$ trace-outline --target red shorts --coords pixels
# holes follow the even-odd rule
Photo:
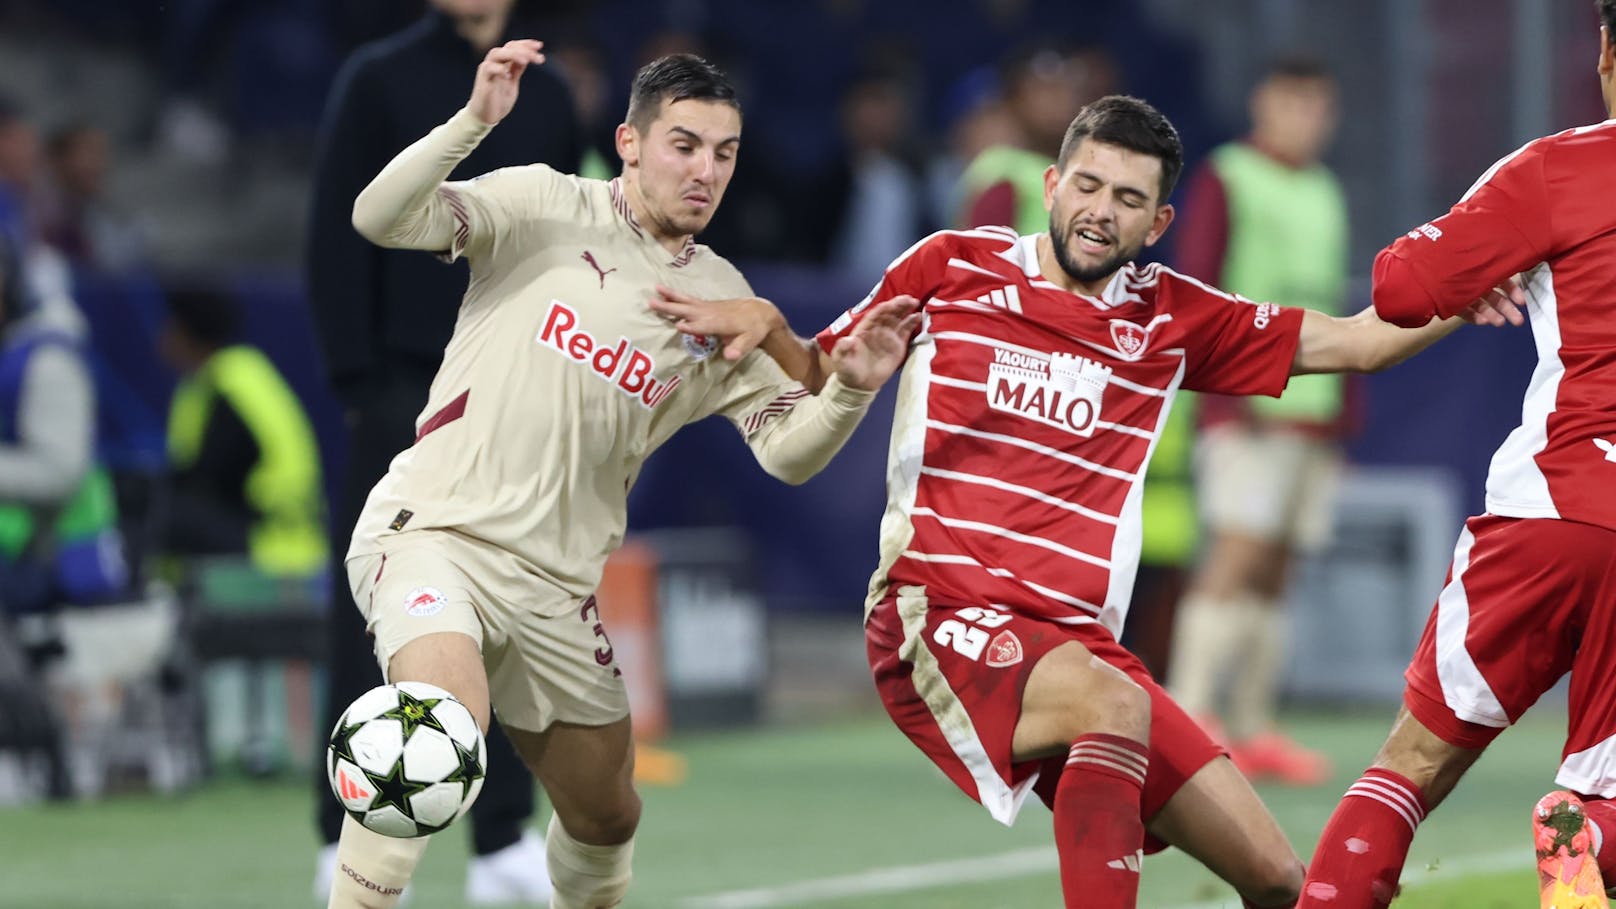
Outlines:
[[[1192,775],[1224,752],[1158,685],[1141,662],[1125,649],[1098,623],[1067,625],[998,609],[927,604],[922,597],[903,597],[880,602],[866,624],[867,652],[882,701],[895,723],[960,789],[980,802],[1000,823],[1012,824],[1029,790],[1051,806],[1055,788],[1068,757],[1065,753],[1036,761],[1012,762],[1012,742],[1027,678],[1040,659],[1057,646],[1073,641],[1124,672],[1149,693],[1152,707],[1149,759],[1141,812],[1148,822]]]
[[[1449,576],[1406,674],[1405,705],[1426,728],[1456,747],[1481,748],[1520,716],[1569,671],[1571,675],[1569,728],[1557,783],[1575,791],[1607,798],[1616,797],[1616,685],[1610,681],[1616,650],[1616,531],[1592,525],[1553,519],[1521,519],[1486,515],[1469,519],[1459,538]]]

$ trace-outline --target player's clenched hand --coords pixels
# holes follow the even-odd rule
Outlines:
[[[520,77],[529,65],[543,64],[545,58],[541,51],[543,45],[541,41],[530,39],[516,39],[491,49],[478,67],[468,109],[483,122],[490,125],[498,124],[511,110],[517,98]]]
[[[904,362],[910,342],[922,322],[916,298],[904,294],[874,305],[849,335],[838,341],[831,351],[832,366],[843,383],[850,387],[866,390],[877,390]]]
[[[1521,310],[1526,304],[1525,295],[1518,278],[1512,278],[1507,282],[1495,288],[1461,312],[1459,317],[1472,324],[1499,327],[1506,325],[1520,326],[1526,322]]]
[[[717,336],[724,344],[724,358],[733,361],[739,359],[763,343],[772,331],[787,329],[786,322],[776,307],[768,300],[756,297],[714,300],[703,300],[659,285],[657,295],[649,303],[653,310],[671,319],[680,332],[698,336]]]

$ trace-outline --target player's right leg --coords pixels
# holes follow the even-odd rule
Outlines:
[[[473,584],[459,565],[444,556],[442,547],[421,543],[395,546],[387,552],[354,557],[347,563],[350,585],[376,640],[377,657],[389,682],[420,681],[448,690],[467,707],[485,732],[490,720],[489,685],[482,655],[483,625],[471,600]],[[430,837],[392,838],[373,832],[350,817],[345,818],[337,845],[336,868],[327,909],[393,909],[423,856]],[[425,533],[414,541],[436,539]]]
[[[1052,649],[1032,667],[1023,690],[1020,718],[1014,730],[1012,758],[1018,762],[1037,760],[1064,752],[1068,754],[1053,797],[1054,829],[1066,906],[1106,909],[1136,905],[1144,837],[1141,806],[1148,762],[1151,718],[1150,697],[1140,685],[1074,640]]]

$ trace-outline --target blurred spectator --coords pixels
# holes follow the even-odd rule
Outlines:
[[[324,569],[328,558],[319,455],[311,426],[301,404],[276,368],[258,348],[238,342],[240,314],[235,301],[219,293],[184,289],[169,295],[169,317],[161,341],[163,358],[183,377],[173,396],[168,427],[169,453],[173,474],[163,536],[166,552],[183,555],[244,554],[261,573],[276,577],[310,577]]]
[[[36,228],[32,213],[39,177],[40,142],[37,130],[17,104],[0,96],[0,231],[9,237],[19,255],[25,259]]]
[[[596,43],[581,36],[546,41],[545,52],[548,64],[565,82],[574,104],[582,143],[578,175],[594,179],[608,180],[617,174],[620,164],[615,148],[615,132],[618,121],[603,49]]]
[[[1323,783],[1330,771],[1326,758],[1299,745],[1275,729],[1275,703],[1287,653],[1283,601],[1295,555],[1322,547],[1331,530],[1346,412],[1343,380],[1332,374],[1294,377],[1280,399],[1203,398],[1199,502],[1210,537],[1180,620],[1170,682],[1184,708],[1213,726],[1222,716],[1235,761],[1248,776],[1304,785]],[[1344,196],[1335,176],[1320,160],[1333,135],[1337,120],[1335,80],[1321,62],[1296,56],[1275,62],[1250,95],[1252,130],[1247,139],[1218,147],[1191,180],[1179,229],[1178,264],[1183,272],[1251,299],[1339,314],[1347,286],[1348,226]],[[1219,683],[1231,669],[1228,710],[1217,710]]]
[[[124,561],[111,482],[94,455],[95,397],[82,346],[83,323],[65,301],[42,302],[27,289],[21,256],[15,244],[0,234],[0,436],[0,605],[12,613],[39,613],[64,604],[88,605],[116,600],[128,593],[128,569]]]
[[[842,214],[832,236],[831,263],[858,282],[874,284],[888,265],[927,232],[930,226],[923,180],[916,154],[913,95],[900,72],[890,68],[870,71],[855,80],[842,99],[841,108],[845,154],[836,177],[841,186]]]
[[[146,259],[146,244],[135,222],[113,211],[106,199],[107,174],[111,163],[110,138],[103,129],[84,123],[75,123],[52,133],[46,146],[51,179],[51,192],[44,206],[40,238],[65,256],[71,263],[116,273],[142,265]]]
[[[360,238],[350,225],[355,197],[399,151],[445,121],[464,105],[477,66],[488,49],[514,37],[547,37],[511,15],[513,0],[433,0],[433,9],[414,27],[358,49],[345,64],[328,99],[309,222],[308,287],[330,381],[347,412],[351,456],[334,514],[334,579],[347,577],[340,563],[364,500],[396,454],[413,443],[416,421],[452,330],[469,273],[464,263],[448,266],[423,253],[379,249]],[[488,782],[470,815],[474,857],[467,878],[468,902],[534,902],[549,897],[542,840],[524,832],[535,808],[532,779],[497,726],[489,730]],[[546,65],[527,69],[516,108],[453,172],[451,179],[466,179],[503,167],[542,163],[572,174],[578,170],[583,139],[574,103],[559,75]],[[333,584],[324,729],[356,698],[382,681],[362,617],[344,582]],[[324,900],[335,870],[335,846],[345,813],[330,793],[322,761],[315,774],[317,817],[323,844],[316,870],[315,889]]]
[[[1068,125],[1082,106],[1115,90],[1116,70],[1105,50],[1085,47],[1072,52],[1048,45],[1037,45],[1015,54],[1005,66],[1002,78],[1004,107],[1017,129],[1014,143],[997,144],[982,151],[967,167],[963,177],[966,195],[957,222],[963,226],[991,224],[1011,226],[1026,236],[1047,230],[1047,212],[1043,203],[1043,173],[1054,162]]]

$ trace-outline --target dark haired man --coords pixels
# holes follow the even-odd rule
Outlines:
[[[1030,791],[1052,808],[1066,907],[1117,909],[1135,906],[1142,847],[1176,844],[1235,886],[1250,907],[1288,906],[1298,893],[1303,869],[1280,828],[1224,754],[1118,642],[1139,561],[1142,478],[1179,388],[1234,394],[1279,394],[1293,373],[1383,369],[1421,350],[1459,325],[1459,318],[1416,330],[1396,329],[1367,311],[1346,319],[1231,296],[1160,266],[1132,262],[1174,219],[1167,198],[1182,167],[1182,148],[1170,121],[1141,100],[1110,95],[1085,107],[1070,125],[1058,159],[1044,174],[1050,233],[1024,236],[1002,226],[935,233],[894,262],[869,296],[818,336],[818,352],[796,340],[773,309],[754,299],[705,304],[674,293],[655,304],[685,330],[730,336],[733,354],[755,340],[811,389],[825,369],[823,351],[841,343],[881,301],[901,296],[923,300],[923,328],[912,338],[894,417],[880,558],[867,603],[866,638],[877,687],[894,722],[961,788],[1004,824],[1012,823]],[[1477,304],[1476,319],[1501,323],[1497,297]]]
[[[1403,706],[1372,766],[1349,788],[1320,836],[1300,905],[1317,909],[1369,909],[1390,903],[1418,824],[1444,799],[1491,741],[1569,672],[1569,722],[1555,791],[1540,800],[1533,814],[1542,908],[1604,909],[1616,862],[1616,696],[1609,669],[1616,635],[1616,297],[1611,292],[1616,242],[1616,119],[1535,140],[1496,163],[1447,214],[1402,236],[1381,252],[1374,265],[1374,310],[1397,325],[1420,325],[1458,310],[1470,290],[1521,275],[1540,359],[1523,401],[1521,424],[1495,452],[1488,479],[1485,513],[1468,519],[1456,545],[1450,573],[1407,671]],[[1607,111],[1616,116],[1616,0],[1597,0],[1601,26],[1597,70]]]
[[[356,199],[353,216],[358,232],[380,245],[430,251],[471,262],[471,282],[411,447],[397,458],[364,507],[346,560],[350,582],[376,641],[377,657],[388,679],[428,681],[456,694],[486,728],[492,710],[556,807],[546,840],[554,909],[604,909],[622,902],[641,805],[632,785],[633,754],[625,686],[592,596],[606,559],[624,533],[627,493],[646,457],[683,425],[717,413],[732,420],[766,471],[789,482],[802,482],[823,466],[857,426],[874,392],[902,361],[913,302],[898,300],[870,317],[871,327],[840,344],[821,394],[811,395],[761,352],[735,360],[717,355],[717,340],[683,335],[645,305],[659,284],[692,293],[745,296],[750,288],[732,265],[692,239],[707,225],[733,175],[741,134],[741,110],[726,76],[701,58],[677,54],[649,63],[634,80],[627,121],[615,131],[623,174],[609,182],[564,175],[544,165],[506,168],[469,181],[444,183],[451,170],[514,107],[523,70],[543,61],[539,42],[524,39],[491,50],[480,66],[467,107],[397,156]],[[349,820],[344,825],[330,907],[381,909],[394,905],[423,851],[427,838],[387,839]]]
[[[1317,786],[1329,776],[1329,760],[1286,736],[1277,725],[1276,706],[1287,650],[1284,600],[1295,555],[1322,548],[1331,531],[1346,419],[1344,376],[1326,374],[1298,377],[1279,398],[1206,396],[1195,399],[1200,427],[1196,497],[1207,532],[1205,548],[1178,614],[1167,682],[1175,700],[1218,736],[1221,727],[1236,765],[1251,779]],[[1250,93],[1250,135],[1213,150],[1204,165],[1189,178],[1176,239],[1176,270],[1247,298],[1339,314],[1346,297],[1349,234],[1345,198],[1335,175],[1320,161],[1337,123],[1336,84],[1328,69],[1312,58],[1292,56],[1276,59]],[[1227,701],[1217,695],[1226,678]]]
[[[455,304],[467,289],[468,269],[464,263],[446,264],[416,253],[375,247],[352,230],[353,198],[395,154],[465,105],[465,83],[489,49],[525,32],[530,19],[513,0],[430,0],[426,14],[410,27],[355,49],[331,85],[310,205],[306,264],[309,303],[322,348],[326,378],[343,405],[348,457],[334,500],[332,526],[339,537],[353,528],[368,493],[415,434],[414,418],[423,404],[455,322]],[[488,781],[464,826],[472,855],[466,869],[464,896],[469,905],[545,904],[550,893],[542,839],[528,828],[536,810],[535,789],[507,738],[496,727],[488,734]],[[522,106],[458,165],[450,177],[466,178],[505,167],[540,162],[567,173],[579,168],[582,133],[568,88],[556,72],[542,71],[528,74]],[[381,682],[363,620],[342,575],[338,546],[327,629],[322,729],[328,729],[355,698]],[[331,799],[323,759],[315,769],[317,829],[321,842],[313,890],[323,901],[336,872],[336,845],[345,812]]]

